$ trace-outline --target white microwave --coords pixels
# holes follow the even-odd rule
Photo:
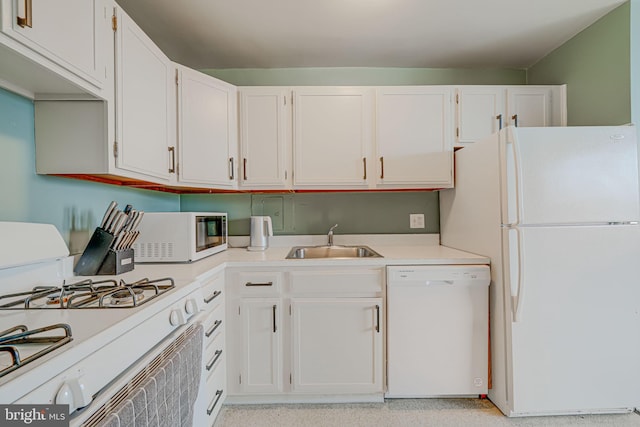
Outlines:
[[[133,246],[135,262],[140,263],[175,262],[192,262],[222,251],[228,248],[228,230],[227,213],[197,212],[146,212],[139,227],[140,234],[136,242]]]

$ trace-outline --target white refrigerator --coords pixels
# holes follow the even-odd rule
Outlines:
[[[490,286],[491,386],[488,397],[506,416],[518,416],[628,412],[640,406],[640,225],[638,154],[635,126],[589,127],[506,128],[486,140],[458,150],[455,155],[455,189],[440,191],[441,244],[491,257],[492,282]]]

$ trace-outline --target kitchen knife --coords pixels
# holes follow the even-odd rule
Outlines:
[[[125,213],[120,211],[118,215],[114,221],[114,224],[112,228],[112,234],[116,235],[117,236],[123,229],[128,217]]]
[[[104,226],[105,227],[101,227],[106,231],[109,232],[119,211],[118,209],[113,209],[115,210],[112,210],[108,217]]]
[[[104,229],[111,214],[117,205],[116,201],[112,201],[109,205],[103,217],[100,227]]]
[[[112,213],[109,220],[108,219],[107,223],[105,227],[105,230],[110,233],[113,234],[114,228],[116,224],[117,219],[121,211],[119,209],[115,209]]]

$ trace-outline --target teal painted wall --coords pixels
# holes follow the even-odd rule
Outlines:
[[[281,86],[310,85],[411,85],[492,84],[502,85],[513,84],[526,84],[526,71],[515,69],[443,69],[421,68],[385,68],[363,67],[344,67],[342,68],[290,68],[268,69],[204,69],[203,72],[238,86],[266,86],[270,85]]]
[[[558,48],[527,70],[527,84],[567,84],[568,125],[612,125],[625,124],[631,122],[630,57],[630,4],[626,2]],[[636,27],[640,25],[640,21],[636,20]]]
[[[121,207],[131,203],[136,208],[148,211],[177,211],[181,208],[179,195],[126,188],[115,186],[56,177],[36,175],[35,168],[34,109],[32,101],[4,90],[0,89],[0,153],[2,153],[2,165],[0,169],[0,221],[44,222],[54,224],[62,234],[73,253],[81,252],[90,234],[97,225],[110,201],[115,199]]]

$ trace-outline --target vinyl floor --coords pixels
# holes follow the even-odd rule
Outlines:
[[[487,399],[388,399],[383,403],[343,404],[285,404],[263,405],[225,405],[218,416],[215,427],[349,427],[389,426],[410,427],[416,426],[451,427],[515,426],[521,427],[560,427],[567,426],[600,427],[607,426],[624,427],[631,426],[640,427],[640,414],[636,413],[609,415],[595,415],[507,418]]]

